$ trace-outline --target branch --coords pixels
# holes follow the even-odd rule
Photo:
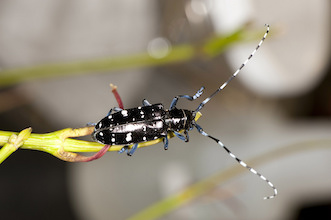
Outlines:
[[[31,128],[27,128],[22,131],[17,135],[18,134],[11,134],[7,141],[4,145],[0,150],[0,164],[14,152],[20,147],[24,144],[24,142],[28,139],[30,135],[32,130]]]
[[[139,212],[128,219],[129,220],[148,220],[157,219],[170,213],[184,205],[206,194],[212,190],[217,187],[222,183],[227,181],[232,178],[247,171],[240,166],[236,165],[229,168],[216,173],[184,189],[180,192],[172,195],[152,204],[148,207]],[[255,157],[248,161],[248,163],[254,166],[261,165],[265,163],[269,163],[274,160],[293,154],[302,152],[310,150],[331,149],[331,139],[327,139],[323,140],[314,140],[296,143],[291,145],[285,146],[281,148],[273,150]]]
[[[235,43],[245,41],[255,40],[260,32],[261,31],[248,31],[241,28],[231,33],[223,36],[217,35],[205,40],[202,45],[194,45],[190,44],[174,45],[167,55],[162,58],[155,58],[151,56],[146,52],[137,54],[115,57],[106,57],[92,60],[88,60],[76,62],[45,64],[29,67],[10,69],[0,71],[0,86],[6,86],[15,84],[23,81],[67,75],[74,75],[90,73],[105,72],[109,73],[109,71],[133,68],[149,67],[181,62],[187,61],[197,57],[204,57],[211,58],[223,52],[229,46]]]

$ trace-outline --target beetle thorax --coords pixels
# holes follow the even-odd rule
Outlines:
[[[165,122],[169,130],[174,131],[189,130],[192,128],[193,116],[193,112],[189,110],[179,109],[175,108],[171,110],[168,110],[166,115]]]

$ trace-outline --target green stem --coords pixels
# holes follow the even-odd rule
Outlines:
[[[158,202],[154,203],[150,206],[146,208],[129,218],[128,220],[150,220],[157,219],[165,215],[170,213],[184,205],[206,194],[211,191],[222,183],[244,172],[248,171],[240,166],[236,165],[224,170],[223,170],[200,181],[186,188],[182,191],[176,194],[170,196]],[[315,140],[302,142],[276,149],[255,157],[247,162],[249,164],[255,167],[264,163],[269,163],[273,160],[279,159],[279,158],[291,155],[291,154],[303,152],[308,150],[329,149],[331,148],[331,139],[327,139],[323,140]]]
[[[147,53],[143,53],[119,57],[109,57],[92,60],[88,60],[77,62],[59,63],[38,65],[38,66],[13,69],[4,70],[0,72],[0,86],[10,85],[25,81],[49,77],[53,77],[67,75],[73,75],[90,73],[105,72],[130,68],[136,68],[156,66],[186,61],[190,60],[198,56],[213,57],[223,52],[229,45],[242,41],[255,40],[260,33],[259,31],[255,32],[244,31],[242,28],[234,32],[224,36],[214,36],[208,39],[201,45],[196,45],[186,44],[174,46],[166,56],[160,59],[154,58]]]
[[[0,150],[0,164],[14,152],[20,147],[24,144],[24,143],[30,136],[32,129],[30,128],[26,128],[28,129],[25,129],[18,134],[11,134],[8,139],[6,143],[4,145]]]

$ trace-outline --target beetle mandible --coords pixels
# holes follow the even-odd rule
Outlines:
[[[187,95],[180,95],[175,97],[172,101],[169,109],[165,109],[162,104],[150,104],[145,98],[142,102],[142,106],[135,108],[127,109],[123,109],[116,107],[110,110],[106,117],[96,123],[94,131],[92,135],[93,139],[100,143],[108,145],[125,145],[119,152],[121,153],[126,151],[129,156],[133,155],[137,148],[139,143],[163,138],[164,145],[164,149],[168,150],[168,133],[173,132],[177,137],[186,142],[189,141],[188,131],[192,130],[195,127],[200,134],[210,138],[225,149],[229,155],[237,161],[240,165],[248,169],[249,171],[258,176],[268,184],[273,189],[274,194],[263,199],[269,199],[274,198],[277,194],[277,189],[268,179],[237,157],[218,139],[206,133],[194,120],[196,115],[204,106],[208,102],[218,93],[226,87],[231,80],[233,80],[261,46],[269,32],[269,25],[266,23],[267,30],[257,46],[249,56],[234,73],[230,76],[228,80],[224,83],[213,93],[207,98],[194,110],[178,109],[176,105],[179,98],[183,98],[192,101],[198,98],[202,95],[204,87],[200,88],[195,95],[191,96]],[[134,144],[131,149],[127,146]]]

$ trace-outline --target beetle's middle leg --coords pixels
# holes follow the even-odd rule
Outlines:
[[[185,129],[184,134],[174,131],[173,131],[176,136],[180,139],[186,142],[190,141],[189,140],[189,136],[187,130],[186,131]]]
[[[123,147],[122,147],[120,151],[117,152],[120,154],[124,152],[128,152],[127,153],[128,156],[132,156],[137,149],[138,145],[138,143],[136,143],[136,145],[135,143],[129,151],[129,147],[130,146],[126,145]]]

